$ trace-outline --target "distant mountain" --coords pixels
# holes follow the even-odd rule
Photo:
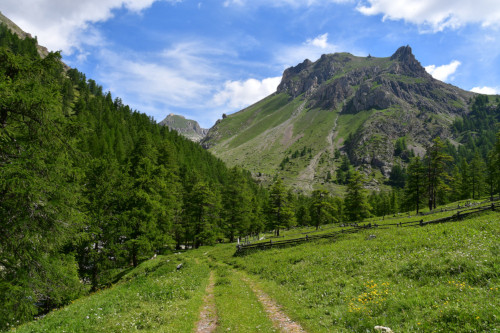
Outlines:
[[[159,124],[170,128],[174,130],[193,141],[198,142],[206,136],[208,129],[201,128],[197,121],[188,119],[180,115],[176,115],[171,113],[163,120]]]
[[[391,57],[382,58],[354,56],[348,53],[325,54],[315,62],[307,60],[296,66],[285,70],[277,92],[249,107],[218,121],[202,141],[202,145],[231,165],[242,165],[265,180],[279,173],[289,185],[308,191],[323,183],[335,192],[337,185],[327,181],[334,177],[341,164],[346,162],[342,155],[348,156],[349,162],[369,175],[375,188],[385,180],[394,164],[402,163],[411,154],[422,155],[427,144],[436,136],[455,142],[450,127],[455,118],[468,114],[470,110],[470,104],[475,94],[437,80],[427,73],[414,56],[409,46],[400,47]]]

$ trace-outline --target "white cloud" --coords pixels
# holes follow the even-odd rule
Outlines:
[[[241,6],[250,5],[255,7],[264,6],[277,7],[288,6],[296,8],[303,7],[320,6],[326,3],[346,3],[353,2],[353,0],[275,0],[271,1],[267,0],[226,0],[223,4],[226,8],[232,5]]]
[[[341,48],[328,42],[328,33],[326,33],[308,40],[300,45],[292,46],[288,46],[280,50],[276,55],[277,61],[285,67],[294,66],[308,58],[313,61],[319,58],[322,54],[338,52]]]
[[[90,31],[91,38],[89,40],[89,24],[108,20],[112,17],[114,9],[124,8],[133,12],[139,12],[151,6],[154,2],[159,1],[179,2],[181,0],[83,0],[77,1],[45,0],[3,0],[1,9],[3,13],[27,32],[37,36],[40,44],[45,46],[51,50],[62,50],[69,55],[83,43],[102,43],[102,40],[96,32]]]
[[[216,105],[224,105],[232,109],[240,109],[248,106],[275,92],[281,80],[281,77],[273,77],[261,80],[251,79],[244,81],[227,81],[224,85],[224,89],[220,91],[214,96],[213,100]]]
[[[470,90],[473,92],[480,93],[478,94],[493,95],[500,95],[500,87],[490,87],[485,86],[481,87],[474,87]]]
[[[365,15],[383,15],[383,19],[398,20],[404,20],[430,29],[435,32],[450,28],[454,29],[469,23],[479,23],[484,26],[500,26],[500,1],[496,0],[474,0],[476,1],[465,0],[366,0],[363,5],[359,5],[357,9]]]
[[[328,33],[326,33],[324,34],[319,36],[311,40],[312,39],[308,39],[306,42],[306,45],[310,45],[318,47],[322,49],[326,49],[329,46],[328,41]]]
[[[426,66],[425,69],[428,73],[432,75],[435,79],[443,81],[446,81],[449,77],[455,73],[457,69],[461,64],[461,62],[456,60],[454,60],[449,64],[440,66],[432,65]]]
[[[110,90],[114,96],[121,96],[125,104],[153,116],[157,120],[161,120],[172,110],[188,110],[204,127],[213,124],[220,112],[213,109],[212,97],[216,93],[217,87],[223,80],[220,71],[216,66],[216,61],[212,56],[219,56],[226,57],[230,51],[226,52],[220,48],[209,46],[202,42],[190,41],[192,42],[176,44],[159,54],[153,55],[117,53],[103,48],[98,57],[104,61],[99,64],[99,76],[95,79],[102,84],[106,90]]]

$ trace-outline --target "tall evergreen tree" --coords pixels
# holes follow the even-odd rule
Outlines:
[[[283,184],[282,180],[279,177],[272,186],[270,190],[270,194],[268,206],[269,208],[268,214],[269,216],[270,225],[275,231],[276,236],[279,236],[280,232],[280,229],[284,228],[295,223],[295,214],[292,206],[289,200],[287,191]]]
[[[354,171],[351,177],[347,186],[347,191],[345,199],[345,213],[349,221],[360,221],[365,218],[369,217],[371,208],[367,201],[366,192],[363,186],[365,180],[362,174],[358,171]]]
[[[0,47],[0,215],[2,219],[0,226],[0,298],[2,302],[0,309],[0,329],[5,329],[7,323],[31,319],[42,307],[49,308],[62,305],[79,294],[81,287],[77,273],[77,266],[73,256],[63,251],[63,247],[72,241],[80,228],[83,217],[77,208],[80,197],[78,180],[81,174],[75,161],[79,156],[75,151],[74,141],[71,137],[71,122],[61,113],[60,84],[63,80],[59,54],[50,53],[44,60],[32,55],[17,55]]]
[[[445,190],[450,190],[445,181],[450,179],[446,169],[447,163],[452,161],[452,157],[444,152],[444,144],[438,136],[433,141],[432,145],[428,147],[426,155],[427,190],[428,204],[429,209],[432,210],[436,208],[438,200],[438,196],[442,194]]]
[[[335,208],[330,199],[329,192],[323,189],[317,189],[312,192],[312,198],[310,212],[310,218],[317,231],[321,225],[326,224],[329,222],[337,222]]]
[[[474,157],[471,162],[470,167],[470,175],[472,194],[472,199],[476,199],[480,197],[483,191],[484,183],[485,166],[483,161],[478,152],[476,150]]]
[[[248,234],[250,229],[250,224],[252,220],[251,197],[250,191],[247,184],[240,171],[236,166],[229,170],[228,183],[223,192],[223,202],[224,208],[223,212],[225,224],[224,230],[231,243],[234,242],[235,235],[240,237]]]
[[[423,165],[419,157],[414,157],[411,161],[408,167],[408,177],[407,184],[405,189],[406,201],[407,204],[410,209],[415,209],[417,214],[419,213],[420,205],[423,199],[424,195],[424,188],[425,170]]]
[[[196,248],[202,245],[213,244],[218,236],[218,230],[220,215],[220,203],[218,193],[211,189],[208,183],[201,181],[193,186],[192,190],[188,195],[188,200],[185,204],[185,212],[189,231],[188,232],[194,247]]]

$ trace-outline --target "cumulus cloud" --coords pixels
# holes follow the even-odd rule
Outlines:
[[[223,90],[219,91],[214,97],[213,100],[216,105],[224,105],[232,109],[240,109],[248,106],[275,92],[280,82],[281,77],[272,77],[261,80],[253,79],[249,79],[245,81],[229,81],[225,82]]]
[[[288,46],[283,49],[279,50],[276,56],[277,61],[285,67],[294,66],[299,63],[306,59],[315,60],[319,58],[322,54],[338,52],[340,48],[336,45],[332,44],[328,42],[328,33],[325,33],[314,38],[308,39],[300,45],[292,46]]]
[[[500,2],[497,0],[476,0],[474,1],[466,0],[366,0],[363,5],[358,6],[358,11],[365,15],[383,15],[383,19],[398,20],[402,20],[429,28],[434,32],[443,30],[447,28],[455,29],[468,23],[478,23],[484,26],[500,26]]]
[[[457,69],[461,64],[461,62],[456,60],[454,60],[449,64],[440,66],[432,65],[426,66],[425,69],[428,73],[432,75],[435,79],[439,80],[444,81],[448,80],[449,77],[455,73]]]
[[[500,95],[500,87],[490,87],[485,86],[481,87],[474,87],[470,90],[473,92],[480,93],[478,94],[493,95]]]
[[[37,36],[39,43],[47,47],[51,50],[61,50],[69,55],[83,43],[91,43],[91,45],[99,45],[104,42],[95,31],[89,30],[89,24],[109,20],[113,15],[113,10],[123,8],[133,12],[139,12],[149,7],[158,0],[93,0],[71,1],[49,0],[2,0],[2,12],[27,32]],[[178,2],[181,0],[161,0],[172,2]]]

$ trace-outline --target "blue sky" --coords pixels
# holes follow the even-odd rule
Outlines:
[[[222,114],[238,111],[275,91],[284,69],[297,64],[307,58],[314,61],[323,53],[348,52],[360,56],[390,57],[401,45],[410,45],[416,57],[434,77],[464,89],[487,93],[500,93],[500,1],[494,0],[227,0],[216,1],[187,0],[2,0],[0,11],[26,31],[37,36],[40,43],[52,50],[62,50],[63,59],[69,66],[77,68],[135,109],[153,116],[158,122],[171,112],[199,121],[202,127],[211,127]]]

